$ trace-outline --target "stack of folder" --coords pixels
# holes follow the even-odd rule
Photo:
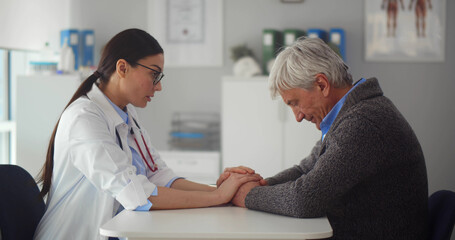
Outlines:
[[[273,29],[264,29],[263,32],[263,55],[262,60],[263,74],[268,75],[270,71],[276,57],[280,49],[283,45],[282,42],[283,38],[281,32]]]
[[[268,75],[274,63],[274,61],[280,50],[290,45],[294,42],[299,38],[303,36],[311,38],[319,38],[327,43],[346,61],[345,44],[345,34],[343,29],[339,28],[331,28],[329,32],[325,31],[324,29],[314,28],[310,28],[305,32],[304,30],[296,29],[286,29],[282,31],[277,30],[273,29],[263,29],[263,39],[262,43],[263,49],[262,66],[264,75]]]
[[[94,60],[94,54],[95,38],[93,30],[82,30],[80,31],[76,29],[65,29],[60,32],[60,43],[62,47],[65,43],[72,48],[75,58],[75,64],[74,69],[78,71],[80,67],[90,67],[95,65]]]
[[[220,149],[220,117],[218,113],[187,112],[178,112],[173,114],[171,125],[171,131],[170,133],[171,139],[169,143],[171,150],[186,150],[209,151],[216,151]]]

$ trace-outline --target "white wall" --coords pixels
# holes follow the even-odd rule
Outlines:
[[[69,18],[67,13],[70,11],[69,4],[69,0],[41,0],[37,1],[29,0],[0,0],[0,47],[5,48],[20,49],[39,50],[43,48],[48,41],[51,48],[56,50],[59,48],[60,30],[69,27]]]

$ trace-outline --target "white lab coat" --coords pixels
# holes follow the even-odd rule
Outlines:
[[[54,164],[51,188],[47,200],[45,213],[36,230],[35,239],[106,239],[99,234],[99,227],[114,216],[120,204],[126,209],[131,210],[148,203],[147,199],[157,186],[164,186],[176,176],[172,170],[167,167],[151,144],[147,133],[144,129],[139,130],[134,123],[132,116],[141,126],[133,106],[127,106],[130,124],[126,125],[98,87],[94,84],[91,91],[87,95],[76,100],[65,110],[61,117],[55,139]],[[136,174],[136,169],[132,164],[132,154],[127,142],[138,152],[133,139],[128,132],[132,128],[138,138],[138,142],[145,151],[145,147],[139,134],[141,130],[159,171],[153,172],[147,169],[146,176]],[[116,128],[123,144],[123,151],[119,145],[115,132]]]

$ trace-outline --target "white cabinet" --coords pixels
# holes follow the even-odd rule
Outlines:
[[[24,168],[34,177],[37,175],[44,163],[50,138],[54,127],[60,116],[64,108],[78,87],[81,81],[79,75],[36,75],[32,76],[20,76],[17,78],[16,93],[16,118],[17,148],[16,163]]]
[[[165,163],[170,168],[179,176],[184,177],[189,180],[200,183],[211,184],[215,184],[220,174],[220,153],[215,151],[208,152],[204,151],[159,151],[160,156]]]
[[[298,163],[309,154],[312,148],[321,137],[321,133],[314,124],[305,121],[301,123],[296,122],[295,118],[290,108],[284,104],[280,97],[274,100],[271,99],[270,92],[268,88],[268,76],[247,78],[243,77],[223,77],[222,82],[221,110],[222,114],[222,168],[243,165],[253,168],[264,177],[272,176],[282,170]]]

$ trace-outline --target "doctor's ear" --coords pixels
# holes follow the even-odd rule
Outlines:
[[[116,64],[116,72],[122,77],[124,77],[127,71],[128,66],[128,62],[127,61],[123,59],[119,59]]]

